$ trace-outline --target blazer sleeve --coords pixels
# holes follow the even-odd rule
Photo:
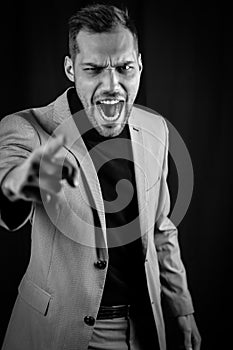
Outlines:
[[[168,163],[168,128],[163,118],[163,120],[165,131],[165,147],[160,191],[159,198],[159,206],[156,218],[155,233],[155,244],[159,262],[162,297],[170,313],[175,316],[186,315],[194,312],[192,301],[188,288],[185,268],[182,262],[181,257],[178,239],[178,233],[177,229],[168,217],[170,209],[170,197],[167,183]]]
[[[21,115],[9,115],[1,120],[0,125],[0,225],[9,230],[13,231],[18,229],[26,223],[30,218],[33,211],[33,206],[31,202],[21,200],[13,202],[9,201],[2,193],[1,188],[3,182],[11,171],[22,163],[30,154],[33,150],[40,145],[40,140],[38,134],[30,122]]]

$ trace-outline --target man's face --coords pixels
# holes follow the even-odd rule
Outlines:
[[[91,123],[102,136],[117,136],[122,130],[129,117],[130,112],[138,91],[142,66],[141,65],[141,60],[137,53],[133,36],[129,30],[119,26],[114,32],[106,33],[90,33],[81,29],[76,38],[80,52],[77,54],[74,62],[68,57],[66,57],[65,66],[66,73],[69,79],[75,82],[76,91],[86,111],[87,116]]]

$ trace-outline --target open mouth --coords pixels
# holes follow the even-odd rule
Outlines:
[[[123,100],[109,99],[104,99],[96,102],[97,107],[99,112],[101,116],[105,121],[112,122],[116,121],[119,117],[121,113],[123,108],[124,102]]]

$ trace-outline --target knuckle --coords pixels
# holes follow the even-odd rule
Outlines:
[[[192,331],[190,327],[187,326],[184,330],[184,333],[191,334]]]

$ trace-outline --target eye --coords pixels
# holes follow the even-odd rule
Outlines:
[[[85,71],[88,73],[93,74],[97,74],[101,73],[102,69],[102,67],[86,67],[88,68],[84,68],[84,72]]]
[[[117,71],[120,73],[125,74],[131,72],[134,68],[134,67],[127,64],[120,66],[117,67]]]

